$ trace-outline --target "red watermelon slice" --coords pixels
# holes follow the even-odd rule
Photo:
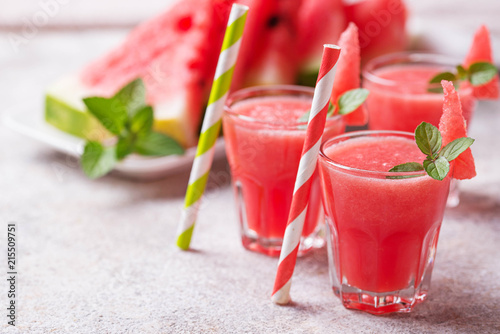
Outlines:
[[[337,42],[341,33],[345,29],[346,23],[345,16],[341,0],[303,0],[298,13],[298,30],[296,51],[299,59],[299,76],[312,76],[315,83],[322,56],[323,46],[325,44]]]
[[[341,35],[338,44],[342,50],[337,65],[335,77],[331,96],[330,100],[333,105],[337,105],[339,97],[348,90],[355,89],[360,87],[360,51],[358,35],[358,29],[355,24],[351,22],[346,30]],[[368,120],[368,113],[363,104],[358,109],[344,116],[347,124],[356,126],[366,124]]]
[[[363,62],[382,54],[404,50],[408,43],[408,36],[406,33],[406,23],[407,11],[403,0],[351,0],[349,1],[344,1],[345,11],[347,22],[353,22],[359,27],[359,33],[361,52]]]
[[[439,123],[439,127],[443,140],[443,147],[452,141],[459,138],[467,136],[466,131],[466,123],[463,117],[461,104],[459,96],[454,87],[452,82],[443,80],[442,83],[444,94],[443,113]],[[473,178],[476,174],[474,159],[470,148],[468,148],[452,162],[454,165],[454,170],[453,177],[456,179],[468,179]]]
[[[472,45],[464,61],[464,67],[467,68],[474,62],[488,62],[493,63],[493,58],[490,41],[490,36],[488,28],[483,24],[475,33]],[[474,87],[474,95],[479,99],[498,99],[500,95],[499,79],[497,74],[490,82],[480,86]]]
[[[241,0],[237,2],[249,6],[247,18],[238,60],[233,77],[232,90],[247,86],[270,84],[293,84],[296,78],[297,58],[296,40],[297,32],[297,15],[301,0]]]
[[[212,81],[232,1],[228,0],[185,0],[177,2],[166,12],[136,27],[121,45],[83,69],[80,73],[62,81],[49,88],[46,98],[46,120],[60,129],[78,136],[89,138],[95,131],[95,123],[80,99],[92,95],[111,96],[127,83],[138,77],[142,78],[145,84],[147,101],[155,108],[155,129],[172,136],[185,146],[191,146],[196,143],[199,126]]]

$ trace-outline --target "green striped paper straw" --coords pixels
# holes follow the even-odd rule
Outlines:
[[[223,110],[230,86],[245,24],[247,15],[248,7],[240,4],[233,4],[230,14],[217,66],[206,112],[203,123],[196,154],[193,164],[185,197],[185,203],[177,233],[177,243],[178,247],[185,250],[189,248],[190,243],[202,196],[204,192],[210,169],[213,159],[215,142],[219,135]]]

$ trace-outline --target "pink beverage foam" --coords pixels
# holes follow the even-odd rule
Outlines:
[[[254,98],[236,103],[231,108],[233,113],[237,113],[240,117],[224,115],[223,122],[227,154],[238,198],[238,184],[241,190],[245,207],[244,214],[247,228],[263,239],[282,239],[286,226],[292,198],[293,190],[305,136],[305,123],[297,123],[298,118],[310,109],[311,98],[277,96]],[[306,238],[314,233],[319,221],[323,219],[318,172],[315,172],[309,205],[302,235]],[[329,135],[341,134],[344,130],[343,118],[336,117],[327,122],[325,133]],[[279,255],[279,251],[257,250],[272,255]]]
[[[362,175],[330,167],[321,162],[320,167],[323,185],[323,197],[327,219],[334,236],[332,241],[333,251],[338,259],[335,264],[338,282],[352,286],[365,291],[380,293],[400,290],[412,286],[416,289],[420,284],[423,276],[433,258],[449,187],[449,177],[442,181],[435,180],[425,175],[406,179],[389,179],[384,176]],[[399,137],[361,137],[324,148],[324,153],[335,162],[354,168],[376,171],[387,171],[395,165],[407,162],[421,162],[425,158],[412,140]]]
[[[363,86],[371,91],[366,103],[369,113],[369,127],[373,130],[395,130],[413,132],[420,123],[425,121],[438,126],[442,111],[443,93],[433,93],[426,91],[429,87],[428,81],[439,73],[450,69],[433,65],[393,65],[374,70],[373,74],[381,79],[391,80],[391,85],[375,82],[365,78]],[[466,82],[462,82],[459,89],[462,105],[464,118],[469,123],[473,115],[475,104],[472,87]],[[439,87],[439,83],[434,86]]]
[[[424,160],[425,156],[418,148],[415,143],[403,138],[396,137],[392,137],[390,141],[385,137],[374,137],[367,141],[358,143],[359,139],[353,139],[348,142],[341,142],[331,149],[331,153],[327,155],[338,163],[350,167],[360,169],[375,171],[381,171],[386,172],[396,165],[408,162],[420,162]]]

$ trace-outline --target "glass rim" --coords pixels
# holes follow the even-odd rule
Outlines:
[[[367,177],[375,177],[388,176],[395,177],[399,176],[414,177],[427,175],[425,171],[403,172],[376,171],[346,166],[332,159],[325,154],[324,150],[325,146],[333,141],[343,141],[342,139],[348,140],[354,138],[379,134],[385,137],[393,135],[401,137],[410,137],[414,139],[414,133],[404,131],[388,130],[362,130],[358,131],[353,131],[324,139],[320,146],[319,157],[323,161],[328,165],[347,172],[354,173]],[[407,178],[395,179],[398,180],[403,180]]]
[[[455,58],[446,55],[430,53],[406,51],[407,52],[402,52],[392,53],[376,57],[368,61],[362,70],[362,77],[376,84],[386,86],[400,86],[403,81],[382,78],[375,74],[373,70],[387,66],[401,64],[413,64],[424,63],[447,66],[453,68],[461,62]],[[404,85],[422,85],[422,82],[404,82]],[[425,83],[430,87],[441,87],[441,83]],[[456,83],[459,81],[454,81],[452,82]]]
[[[290,93],[298,93],[304,96],[310,96],[312,102],[314,94],[314,87],[295,85],[261,85],[259,86],[253,86],[237,90],[229,95],[224,106],[224,113],[230,116],[250,123],[271,126],[277,126],[283,128],[293,128],[299,130],[304,130],[308,123],[308,120],[304,121],[287,122],[281,121],[264,120],[240,114],[232,110],[232,105],[246,99],[270,96],[283,96],[290,95]],[[336,114],[327,118],[327,122],[339,120],[344,116]]]

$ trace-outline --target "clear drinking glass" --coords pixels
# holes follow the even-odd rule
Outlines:
[[[408,132],[388,131],[360,131],[349,133],[328,139],[322,144],[319,159],[319,166],[328,233],[327,232],[329,267],[330,277],[334,293],[339,297],[346,308],[362,310],[374,314],[380,314],[392,312],[410,312],[415,305],[425,299],[429,290],[439,233],[448,194],[451,176],[449,175],[442,181],[434,180],[423,172],[411,172],[397,173],[366,170],[349,167],[332,160],[339,143],[347,146],[352,154],[358,153],[356,146],[377,138],[377,145],[393,145],[392,141],[400,138],[411,140],[409,144],[414,143],[414,135]],[[377,159],[370,154],[363,155],[362,159]],[[372,155],[378,155],[375,148]]]
[[[436,54],[406,53],[391,54],[378,57],[368,62],[362,71],[363,79],[363,87],[371,91],[365,103],[369,114],[369,129],[374,130],[395,130],[413,132],[418,125],[424,121],[438,126],[442,111],[444,98],[440,83],[429,84],[429,80],[438,73],[448,71],[453,72],[460,61],[446,56]],[[461,99],[463,115],[468,125],[472,119],[476,104],[476,100],[473,95],[473,87],[467,82],[457,82],[458,90]],[[452,207],[459,204],[459,191],[457,182],[453,181],[448,203]]]
[[[226,150],[231,172],[240,221],[242,242],[244,247],[250,250],[274,256],[279,255],[288,218],[298,166],[305,137],[306,121],[299,121],[300,116],[309,110],[313,95],[313,89],[308,87],[294,86],[260,86],[241,90],[234,93],[229,97],[223,118],[223,130],[226,143]],[[318,172],[315,173],[299,250],[300,255],[313,248],[324,246],[324,217],[322,208]],[[332,135],[343,133],[345,129],[344,121],[341,116],[335,116],[328,119],[326,125],[326,134]]]

